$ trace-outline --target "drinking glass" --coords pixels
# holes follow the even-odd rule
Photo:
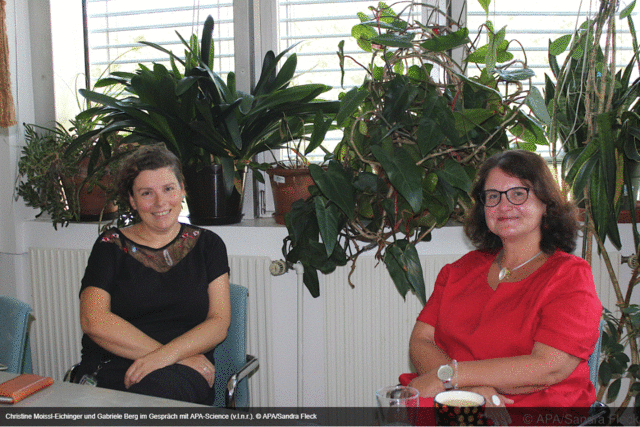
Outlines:
[[[379,389],[376,393],[376,397],[378,405],[378,420],[381,425],[394,425],[398,426],[405,425],[415,425],[419,403],[419,394],[418,390],[412,387],[404,386],[389,386]]]

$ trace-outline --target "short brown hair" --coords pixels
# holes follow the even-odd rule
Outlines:
[[[184,177],[179,159],[163,145],[146,145],[141,147],[134,151],[123,163],[116,178],[116,188],[118,195],[119,203],[124,203],[131,209],[129,198],[133,193],[133,185],[136,178],[142,171],[149,170],[156,170],[161,168],[168,167],[174,174],[181,185],[184,185]]]
[[[489,172],[497,167],[507,174],[529,183],[536,196],[547,206],[547,211],[542,220],[541,229],[542,238],[540,244],[541,248],[545,253],[550,254],[556,249],[560,249],[566,252],[574,252],[576,245],[577,235],[580,225],[577,219],[577,210],[574,204],[568,200],[551,171],[546,161],[538,154],[524,150],[507,150],[494,155],[485,161],[478,172],[471,194],[475,205],[466,219],[464,229],[467,236],[476,247],[481,250],[495,250],[502,247],[502,240],[490,231],[487,225],[481,197]]]

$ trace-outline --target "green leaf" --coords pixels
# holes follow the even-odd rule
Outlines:
[[[355,205],[354,188],[340,164],[334,161],[330,161],[326,173],[319,165],[311,164],[309,168],[311,175],[316,185],[325,197],[337,205],[349,219],[355,218]]]
[[[636,3],[636,1],[635,0],[632,2],[621,11],[619,16],[621,20],[630,17],[635,7]]]
[[[489,16],[489,6],[491,2],[491,0],[478,0],[478,2],[481,6],[485,12],[487,17]]]
[[[611,368],[608,362],[605,361],[601,363],[598,373],[599,381],[599,382],[601,386],[606,386],[610,383],[612,376]]]
[[[565,52],[570,43],[572,37],[571,33],[566,35],[564,35],[553,41],[550,41],[549,46],[549,54],[554,55],[552,56],[557,56]]]
[[[607,391],[607,401],[610,402],[614,402],[617,397],[619,393],[621,385],[621,380],[622,379],[618,378],[611,383]]]
[[[468,38],[469,32],[467,28],[462,28],[457,31],[443,36],[435,36],[420,44],[420,46],[425,49],[432,52],[444,52],[466,44],[470,42],[469,37]]]
[[[369,91],[365,89],[361,89],[356,87],[347,92],[340,102],[340,108],[336,117],[336,122],[338,126],[344,125],[345,120],[355,113],[369,95]]]
[[[374,44],[382,45],[387,47],[408,48],[413,48],[412,40],[416,36],[412,33],[406,35],[402,35],[390,34],[386,34],[382,34],[378,36],[370,38],[369,41]]]
[[[426,295],[422,269],[417,251],[414,245],[403,239],[387,247],[384,258],[385,264],[400,294],[405,298],[408,290],[412,289],[415,293],[423,306],[426,301]]]
[[[401,147],[394,147],[393,156],[388,156],[385,150],[379,146],[371,146],[371,151],[386,172],[390,182],[407,201],[411,207],[414,213],[420,212],[422,202],[422,189],[421,184],[424,171],[421,167],[417,166],[412,157]]]
[[[496,73],[497,73],[499,77],[506,81],[512,82],[519,81],[527,80],[535,77],[535,73],[532,69],[528,68],[520,68],[518,69],[510,70],[506,70],[496,69]]]
[[[458,188],[464,192],[468,192],[471,190],[472,182],[462,165],[452,159],[446,159],[444,163],[443,169],[434,171],[438,176],[438,183],[446,182],[453,187]]]
[[[319,286],[319,282],[317,270],[309,266],[304,266],[303,273],[303,282],[309,291],[311,295],[315,298],[319,297],[320,293]]]
[[[528,96],[525,102],[529,107],[535,116],[540,120],[547,126],[551,126],[551,116],[550,116],[544,101],[544,99],[540,91],[536,86],[532,86]]]
[[[338,207],[327,199],[318,195],[314,199],[316,215],[321,236],[326,249],[327,256],[330,256],[334,249],[338,238],[340,218],[340,213]]]

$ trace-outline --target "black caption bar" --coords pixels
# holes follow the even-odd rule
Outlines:
[[[341,407],[337,408],[252,408],[236,411],[212,407],[182,407],[148,408],[127,407],[121,408],[72,407],[58,408],[24,408],[0,405],[0,425],[5,426],[192,426],[371,426],[387,424],[389,413],[381,411],[374,407],[364,408]],[[630,408],[622,418],[611,419],[617,408],[611,408],[606,419],[590,419],[589,408],[509,408],[509,413],[512,419],[512,425],[530,426],[547,425],[580,425],[586,421],[591,425],[621,425],[625,426],[640,425],[640,417]],[[435,421],[435,410],[431,408],[408,408],[394,412],[393,416],[399,417],[403,424],[422,425],[433,425]]]

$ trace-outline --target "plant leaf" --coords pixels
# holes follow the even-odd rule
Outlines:
[[[384,258],[385,264],[400,294],[406,298],[407,291],[411,289],[415,292],[422,305],[426,303],[426,295],[422,269],[417,251],[414,245],[403,239],[387,247]]]
[[[379,146],[371,146],[371,150],[373,154],[385,170],[390,182],[407,201],[411,207],[414,213],[420,212],[422,202],[422,189],[421,184],[424,171],[421,167],[417,166],[412,157],[401,147],[394,147],[393,156],[388,156],[383,148]]]
[[[353,219],[355,215],[355,207],[354,188],[351,182],[338,162],[330,161],[326,173],[319,165],[311,164],[309,168],[311,175],[316,185],[325,197],[337,205],[344,213],[348,218]]]
[[[335,247],[338,238],[340,218],[340,213],[338,207],[327,199],[317,195],[314,199],[316,214],[321,236],[326,249],[327,256],[331,255]]]

